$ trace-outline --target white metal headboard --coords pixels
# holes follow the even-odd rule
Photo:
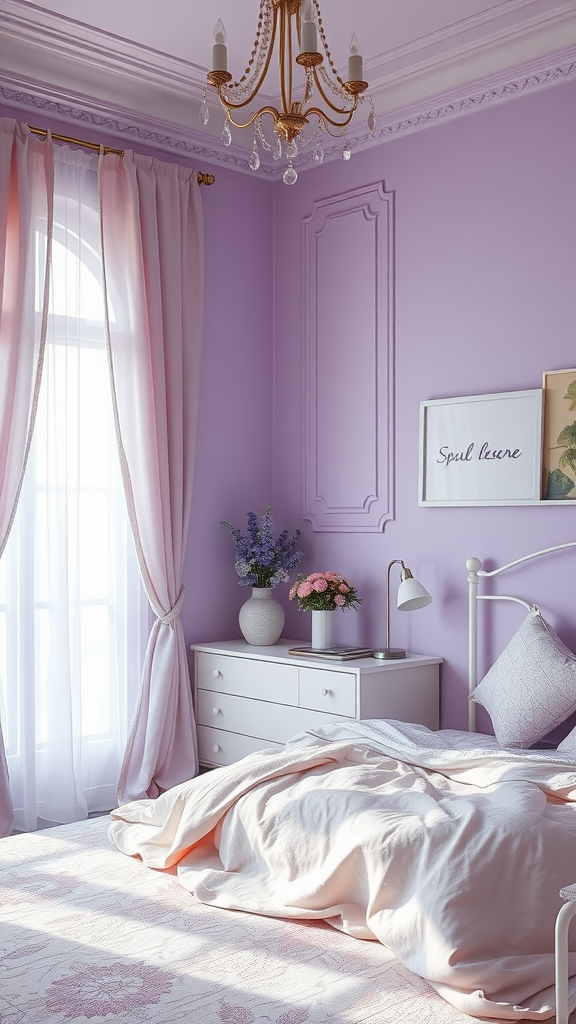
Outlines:
[[[576,546],[576,541],[562,544],[535,552],[491,571],[483,570],[481,561],[474,557],[467,559],[466,566],[469,572],[468,578],[469,610],[469,633],[468,692],[469,698],[477,684],[477,640],[478,636],[477,601],[482,600],[503,600],[515,602],[525,606],[529,611],[535,606],[521,599],[505,595],[483,595],[478,593],[479,577],[492,577],[526,561],[560,550]],[[469,699],[468,704],[468,730],[472,732],[476,730],[476,705],[474,701]]]

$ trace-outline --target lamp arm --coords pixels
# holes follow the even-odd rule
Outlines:
[[[390,650],[390,573],[391,569],[394,564],[400,564],[405,572],[406,570],[403,560],[397,559],[390,562],[387,571],[387,609],[386,632],[386,650]]]

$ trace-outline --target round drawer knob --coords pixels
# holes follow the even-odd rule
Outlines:
[[[322,691],[322,695],[325,696],[329,695],[330,694],[330,690],[326,688],[323,688]]]
[[[214,707],[213,710],[213,714],[216,716],[220,714],[221,712],[221,711],[218,707]]]
[[[220,752],[221,748],[219,744],[214,744],[212,750],[213,748],[213,752],[216,753]]]
[[[212,672],[212,676],[215,678],[217,678],[221,676],[221,674],[220,670],[216,669],[215,668]]]

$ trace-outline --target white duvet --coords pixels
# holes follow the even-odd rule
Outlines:
[[[554,921],[561,904],[558,889],[576,881],[576,766],[558,752],[500,751],[491,739],[393,722],[376,721],[330,725],[295,737],[282,752],[263,751],[182,784],[154,800],[137,801],[113,811],[110,838],[122,853],[140,856],[148,867],[176,870],[179,882],[204,902],[221,907],[286,918],[322,918],[357,938],[378,940],[450,1002],[472,1016],[509,1020],[550,1018],[554,1013]],[[576,934],[570,953],[571,1009],[576,1003]]]

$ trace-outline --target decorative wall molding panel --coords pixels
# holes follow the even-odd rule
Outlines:
[[[393,514],[394,265],[394,193],[387,193],[380,182],[314,203],[312,213],[304,220],[305,326],[305,408],[306,422],[304,464],[305,470],[304,515],[318,532],[381,532]]]

